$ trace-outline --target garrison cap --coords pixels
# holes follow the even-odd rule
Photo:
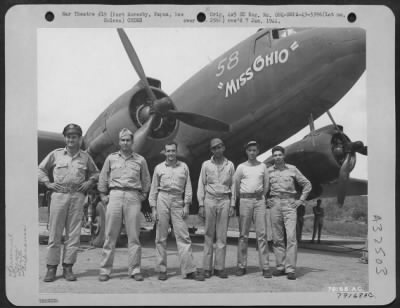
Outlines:
[[[257,146],[259,149],[259,143],[258,145],[257,141],[251,140],[253,141],[249,141],[245,146],[245,150],[246,149],[251,146]]]
[[[211,149],[215,147],[220,144],[224,145],[222,144],[224,144],[222,140],[219,138],[215,138],[211,139],[210,143],[210,147]]]
[[[125,137],[126,136],[130,136],[133,140],[134,136],[133,133],[128,129],[127,128],[123,128],[119,133],[119,138]]]
[[[66,136],[69,134],[76,134],[80,136],[82,136],[82,130],[80,126],[76,124],[71,123],[66,126],[65,127],[63,131],[63,135]]]

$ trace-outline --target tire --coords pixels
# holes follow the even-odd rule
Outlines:
[[[104,244],[105,238],[105,209],[101,201],[97,203],[96,207],[95,216],[93,222],[93,226],[91,234],[91,242],[94,247],[102,248]]]

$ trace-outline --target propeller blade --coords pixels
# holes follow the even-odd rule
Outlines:
[[[230,131],[230,125],[226,123],[210,117],[202,115],[187,112],[183,112],[174,110],[168,110],[167,114],[174,116],[177,119],[191,126],[199,128],[217,131],[223,131],[227,132]]]
[[[147,94],[151,100],[151,101],[155,101],[157,99],[150,87],[139,58],[128,37],[123,28],[117,28],[118,33],[122,43],[129,58],[135,70],[143,84]]]
[[[361,141],[355,141],[357,142],[353,142],[351,146],[352,146],[352,151],[359,153],[363,155],[367,155],[367,146],[364,146],[363,142]]]
[[[132,147],[132,150],[136,153],[141,153],[141,151],[145,143],[147,138],[151,132],[153,121],[154,123],[155,116],[156,115],[152,114],[143,126],[140,127],[134,134],[134,143]]]
[[[338,185],[337,190],[338,194],[337,198],[339,206],[341,207],[343,206],[346,195],[347,189],[347,185],[350,173],[353,168],[355,164],[356,157],[355,155],[351,153],[347,153],[346,157],[341,167],[339,172]]]

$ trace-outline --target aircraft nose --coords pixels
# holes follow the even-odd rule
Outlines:
[[[331,53],[336,55],[336,57],[340,55],[344,57],[349,56],[360,56],[365,62],[366,42],[366,35],[365,30],[358,28],[343,28],[335,31],[335,35],[328,35],[327,40],[328,50],[331,50]]]

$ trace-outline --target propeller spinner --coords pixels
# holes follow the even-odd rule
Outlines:
[[[149,84],[139,58],[128,37],[122,28],[118,28],[117,31],[122,43],[131,63],[139,77],[147,94],[149,100],[148,105],[142,108],[140,115],[143,125],[135,132],[133,150],[136,152],[140,152],[147,138],[150,134],[153,128],[155,123],[160,123],[161,119],[166,116],[170,116],[191,126],[204,129],[220,131],[230,131],[230,125],[216,119],[202,115],[188,112],[184,112],[175,110],[172,100],[168,97],[157,99]]]

